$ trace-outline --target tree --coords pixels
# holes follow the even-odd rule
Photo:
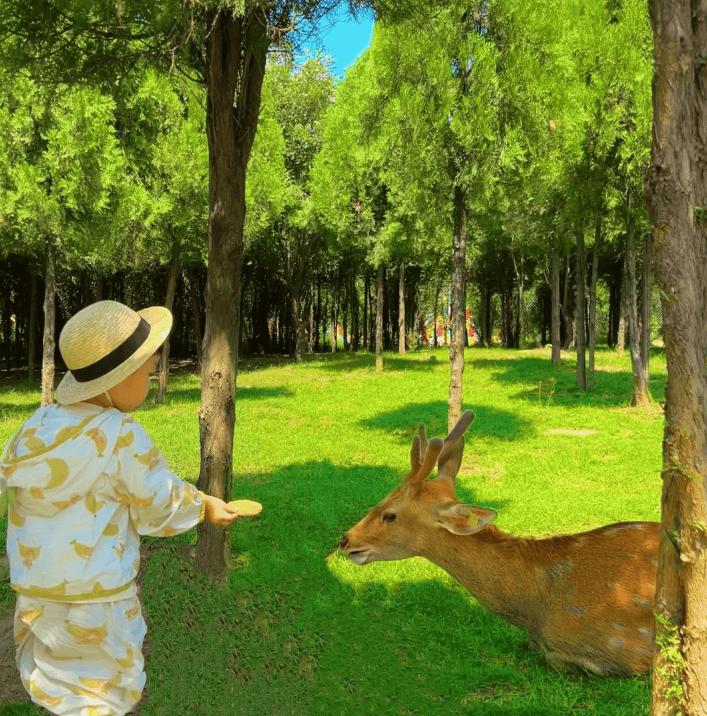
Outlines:
[[[19,75],[5,83],[0,101],[1,122],[8,130],[3,173],[5,188],[1,209],[11,227],[4,230],[18,253],[41,259],[45,267],[45,281],[42,386],[42,405],[53,403],[54,382],[56,262],[75,267],[99,250],[107,254],[120,227],[120,194],[124,187],[124,159],[112,127],[114,104],[111,98],[88,86],[43,86]]]
[[[240,308],[246,169],[256,129],[267,53],[271,43],[281,43],[289,30],[300,20],[314,20],[338,6],[341,0],[323,0],[302,5],[294,1],[249,0],[191,4],[157,3],[140,0],[97,4],[74,0],[58,3],[41,0],[3,0],[0,6],[0,38],[5,38],[5,60],[41,68],[51,77],[68,81],[84,77],[109,84],[128,73],[139,61],[147,59],[167,67],[174,67],[205,86],[207,97],[207,133],[209,156],[208,270],[206,296],[206,320],[202,366],[202,397],[199,415],[201,452],[200,490],[227,500],[231,491]],[[198,527],[197,568],[220,577],[228,569],[226,531],[205,523]],[[346,3],[353,12],[357,3]]]
[[[653,658],[652,716],[699,715],[707,712],[707,493],[707,373],[705,362],[707,351],[707,179],[704,158],[707,154],[707,126],[704,101],[707,84],[707,17],[702,8],[686,0],[650,0],[650,14],[654,35],[653,139],[646,197],[653,225],[655,260],[664,316],[663,331],[668,373],[663,448],[663,485],[656,607],[656,647]]]

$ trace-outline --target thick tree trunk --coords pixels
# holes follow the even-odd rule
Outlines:
[[[56,249],[52,238],[47,243],[46,269],[45,278],[44,315],[42,372],[41,401],[42,406],[51,405],[54,401],[53,392],[54,394],[55,370],[54,357],[55,353],[56,295]]]
[[[464,342],[465,321],[464,288],[465,272],[466,226],[466,210],[464,193],[460,187],[456,185],[454,199],[454,223],[452,269],[452,303],[451,307],[452,333],[449,349],[450,363],[450,386],[448,406],[448,425],[450,431],[461,417],[463,402]]]
[[[266,16],[262,6],[257,5],[240,16],[234,16],[230,8],[218,9],[212,6],[206,11],[207,33],[204,75],[207,92],[207,133],[209,152],[208,264],[206,298],[206,321],[203,350],[201,403],[199,412],[201,461],[198,489],[228,501],[231,492],[239,329],[246,169],[256,128],[268,45]],[[225,529],[205,522],[199,525],[196,555],[197,569],[215,577],[223,577],[228,566],[228,542]]]
[[[664,314],[663,332],[668,375],[663,448],[663,490],[656,604],[656,647],[653,658],[652,716],[703,716],[707,711],[707,455],[707,372],[704,364],[707,348],[707,174],[705,167],[707,144],[707,19],[704,2],[681,0],[649,0],[654,39],[653,128],[651,164],[646,185],[646,199],[653,223],[655,262]]]
[[[36,361],[36,341],[37,319],[37,288],[38,280],[34,269],[31,273],[30,317],[29,319],[28,340],[28,379],[31,383],[35,383]]]
[[[559,249],[554,243],[551,250],[551,286],[552,320],[551,336],[552,346],[552,361],[554,365],[559,366],[561,362],[561,336],[560,313],[560,282],[559,259]]]
[[[575,326],[577,365],[576,378],[578,387],[586,390],[585,339],[585,299],[586,265],[583,228],[579,227],[576,233],[577,250],[576,263],[577,271],[576,286]]]
[[[383,311],[384,289],[384,266],[382,261],[378,266],[376,281],[376,338],[375,342],[376,362],[376,372],[382,372],[383,368]]]
[[[158,389],[156,392],[154,400],[155,404],[161,404],[164,400],[166,394],[169,369],[170,340],[168,336],[162,347],[161,352]],[[172,246],[172,253],[170,261],[168,284],[165,301],[165,306],[168,310],[172,311],[174,303],[174,298],[176,287],[176,281],[179,262],[180,247],[179,242],[175,240]]]
[[[405,264],[402,260],[400,264],[398,299],[399,297],[398,326],[398,354],[403,355],[406,351],[406,318],[405,295]]]
[[[596,332],[596,314],[597,292],[598,264],[598,255],[602,237],[601,232],[601,228],[602,224],[600,215],[597,219],[595,235],[595,240],[592,255],[592,267],[590,280],[589,313],[588,325],[589,339],[589,369],[587,379],[587,386],[589,390],[593,390],[594,384],[595,354]]]

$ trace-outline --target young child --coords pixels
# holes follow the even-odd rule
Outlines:
[[[203,494],[168,470],[166,461],[142,427],[127,414],[145,401],[158,360],[155,352],[171,330],[172,316],[164,307],[151,307],[138,313],[115,301],[102,301],[86,307],[69,320],[59,337],[60,352],[69,370],[57,389],[57,403],[37,410],[6,447],[0,467],[0,493],[9,503],[7,550],[11,567],[11,586],[17,593],[14,629],[17,661],[22,680],[33,701],[54,714],[69,716],[122,716],[140,700],[146,679],[141,648],[146,629],[134,582],[139,566],[139,535],[169,536],[186,531],[204,519],[225,527],[239,517],[238,511],[217,498]]]

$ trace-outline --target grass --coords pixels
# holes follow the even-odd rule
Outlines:
[[[400,482],[408,467],[410,442],[419,423],[426,423],[429,435],[445,435],[449,372],[446,353],[442,350],[385,356],[385,373],[376,375],[371,355],[318,356],[302,365],[245,360],[239,373],[233,495],[263,502],[261,517],[241,521],[230,531],[235,568],[223,590],[212,587],[177,546],[195,541],[194,531],[159,543],[146,568],[143,597],[149,616],[152,649],[147,660],[148,698],[141,714],[264,714],[360,716],[369,714],[470,715],[600,714],[607,716],[646,713],[651,692],[648,678],[597,678],[580,672],[560,673],[550,670],[537,653],[524,650],[525,633],[486,611],[444,571],[421,559],[357,566],[338,554],[326,561],[343,533]],[[576,389],[573,355],[564,355],[562,368],[552,367],[549,352],[475,349],[466,351],[465,406],[475,412],[457,482],[458,499],[498,509],[497,526],[522,537],[581,531],[619,520],[659,520],[662,420],[660,407],[639,411],[630,408],[631,376],[629,357],[598,351],[595,389],[589,393]],[[199,379],[189,374],[172,378],[166,404],[156,408],[149,400],[136,414],[179,476],[195,482],[199,465]],[[0,388],[0,441],[4,444],[39,402],[38,392],[23,385]],[[663,400],[666,380],[664,356],[656,350],[651,365],[653,398]],[[1,716],[41,713],[27,704],[0,707]],[[5,578],[0,583],[0,607],[8,608],[14,599]]]

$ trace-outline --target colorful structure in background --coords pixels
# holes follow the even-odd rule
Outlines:
[[[435,321],[435,316],[429,314],[426,319],[421,333],[418,337],[422,344],[428,346],[435,346],[434,334],[438,337],[436,342],[438,346],[449,345],[451,334],[451,322],[446,311],[437,315]],[[472,310],[466,309],[466,329],[468,333],[468,339],[469,345],[476,345],[480,339],[478,328],[474,325]]]

